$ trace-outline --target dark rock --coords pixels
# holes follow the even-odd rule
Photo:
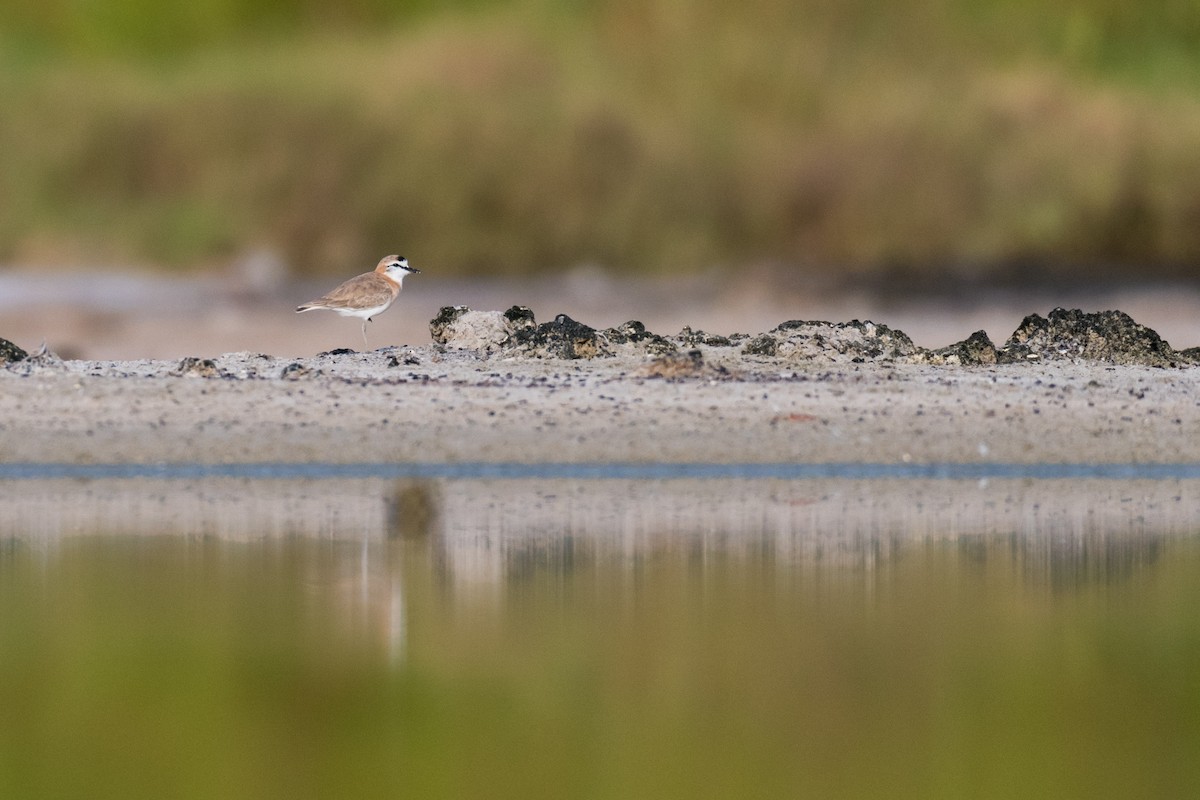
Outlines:
[[[694,347],[701,344],[716,347],[725,347],[732,346],[733,342],[730,337],[709,334],[701,330],[693,331],[690,326],[685,326],[675,338],[685,347]]]
[[[679,349],[674,342],[647,330],[641,322],[631,321],[618,327],[599,331],[562,313],[550,322],[538,325],[532,311],[526,306],[512,306],[505,313],[474,311],[465,306],[444,307],[430,324],[434,342],[445,346],[472,350],[484,357],[499,353],[509,354],[518,353],[535,358],[583,359],[614,356],[616,347],[631,348],[635,351],[655,355],[674,353]]]
[[[933,364],[975,366],[996,364],[998,360],[997,350],[984,330],[975,332],[965,340],[936,350],[930,351],[927,358],[928,363]]]
[[[516,332],[514,337],[519,348],[536,357],[570,359],[588,359],[598,357],[612,356],[612,352],[604,336],[594,329],[571,318],[564,314],[559,314],[554,320],[523,331]]]
[[[763,334],[752,339],[743,347],[741,352],[745,355],[755,355],[772,357],[777,355],[779,347],[777,339],[768,334]]]
[[[1027,316],[998,353],[999,363],[1013,363],[1037,360],[1074,359],[1124,365],[1172,366],[1187,361],[1154,331],[1137,323],[1121,311],[1087,312],[1055,308],[1046,318],[1036,314]]]
[[[1177,354],[1183,362],[1191,364],[1200,364],[1200,347],[1193,347],[1178,351]]]
[[[0,364],[13,363],[21,361],[28,357],[28,353],[18,346],[6,339],[0,338]]]
[[[514,332],[519,333],[532,331],[536,326],[535,316],[531,309],[527,307],[514,305],[504,312],[504,318],[508,321]]]
[[[331,350],[318,353],[316,357],[329,357],[349,355],[355,355],[356,351],[350,348],[338,348]]]
[[[456,321],[470,310],[468,306],[447,306],[441,308],[438,314],[430,323],[430,332],[433,341],[438,344],[447,344],[448,332],[452,325]]]
[[[631,320],[618,327],[607,329],[605,333],[611,341],[618,344],[622,344],[632,342],[639,342],[652,335],[647,333],[645,326],[641,321]]]
[[[662,336],[649,332],[640,321],[632,320],[616,328],[611,328],[604,331],[603,336],[610,342],[614,344],[630,344],[637,345],[642,350],[651,355],[665,355],[677,352],[678,348],[674,343]]]

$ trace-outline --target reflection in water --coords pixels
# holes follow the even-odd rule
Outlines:
[[[1157,559],[1163,542],[1195,535],[1200,517],[1200,481],[1022,480],[977,482],[944,480],[401,480],[253,480],[225,478],[199,481],[143,480],[34,480],[0,483],[0,540],[49,549],[66,536],[114,533],[139,536],[178,535],[245,541],[296,537],[363,542],[360,578],[365,584],[388,571],[376,550],[387,540],[426,544],[437,572],[453,586],[499,586],[536,568],[569,572],[593,563],[667,556],[698,563],[714,555],[771,562],[782,568],[877,569],[930,542],[957,542],[965,559],[1005,558],[1019,563],[1022,575],[1060,587],[1124,577],[1136,566]]]
[[[1200,791],[1200,688],[1194,679],[1200,654],[1200,481],[1022,481],[246,481],[28,481],[0,486],[0,796],[178,797],[347,796],[494,797],[904,797],[1027,796],[1190,796]]]
[[[1024,481],[963,482],[959,481],[514,481],[500,480],[444,483],[438,494],[439,515],[431,533],[445,577],[457,585],[500,584],[536,568],[569,571],[604,560],[634,564],[641,558],[670,556],[696,564],[714,555],[770,562],[781,568],[876,570],[932,542],[957,542],[965,555],[975,560],[1000,558],[1018,562],[1025,577],[1065,588],[1074,583],[1124,577],[1134,565],[1156,559],[1162,541],[1194,535],[1200,515],[1200,482]]]

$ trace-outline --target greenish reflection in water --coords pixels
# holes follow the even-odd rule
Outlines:
[[[473,487],[415,484],[368,486],[310,529],[270,508],[262,486],[246,486],[239,516],[228,514],[231,486],[216,493],[227,516],[159,530],[66,529],[41,511],[42,534],[6,527],[0,537],[0,797],[950,797],[1195,797],[1200,786],[1200,540],[1183,525],[1193,507],[1190,488],[1169,487],[1163,496],[1122,490],[1082,512],[1039,508],[1057,527],[1017,530],[1031,497],[1017,488],[1016,517],[995,510],[993,487],[980,508],[912,486],[897,493],[935,513],[880,514],[863,496],[879,489],[744,485],[711,508],[701,502],[715,487],[558,486],[527,490],[504,483]],[[319,487],[276,487],[288,506],[321,498]],[[249,536],[238,519],[276,520],[271,535]],[[160,508],[158,488],[125,501],[127,509]],[[993,523],[972,529],[967,521],[989,514]]]

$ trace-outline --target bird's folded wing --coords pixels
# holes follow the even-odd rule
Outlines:
[[[331,291],[318,302],[365,308],[373,307],[389,302],[393,296],[392,288],[387,282],[373,273],[369,273],[348,280]]]

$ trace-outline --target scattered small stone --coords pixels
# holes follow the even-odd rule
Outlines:
[[[293,362],[284,367],[280,374],[280,378],[286,380],[298,380],[304,377],[311,375],[314,370],[298,362]]]
[[[195,377],[210,378],[221,377],[222,373],[218,368],[214,360],[194,357],[186,357],[181,360],[176,368],[169,374],[179,377]]]
[[[389,368],[396,368],[402,365],[411,366],[420,364],[420,358],[412,351],[407,351],[401,358],[393,354],[389,356],[386,365]]]
[[[350,348],[337,348],[332,350],[321,352],[317,354],[317,358],[326,357],[331,357],[357,354],[356,351]]]

